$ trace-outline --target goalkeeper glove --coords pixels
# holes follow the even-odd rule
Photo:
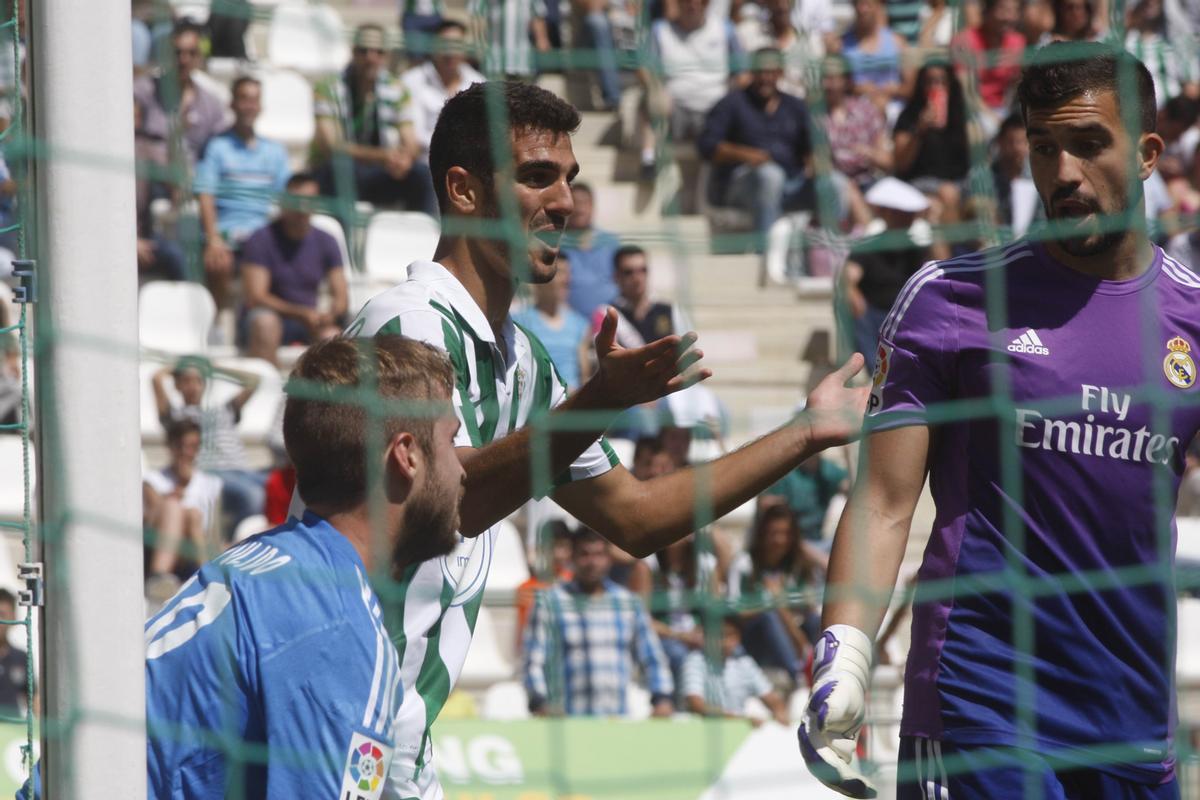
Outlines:
[[[875,798],[877,792],[873,784],[852,765],[857,735],[864,719],[866,694],[871,666],[872,642],[863,631],[848,625],[834,625],[826,629],[816,644],[814,659],[813,689],[798,731],[800,750],[811,773],[827,786],[847,796],[857,798]]]

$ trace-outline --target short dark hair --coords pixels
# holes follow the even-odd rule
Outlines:
[[[468,31],[466,25],[455,19],[443,18],[437,25],[434,30],[435,35],[439,35],[448,30],[457,29],[465,35]]]
[[[1030,64],[1024,70],[1017,92],[1023,118],[1027,123],[1030,109],[1044,109],[1058,106],[1070,99],[1090,91],[1107,91],[1113,94],[1120,109],[1122,76],[1132,76],[1136,86],[1139,104],[1138,111],[1142,133],[1155,132],[1157,112],[1153,79],[1141,60],[1111,44],[1084,42],[1056,42],[1040,48],[1033,53]]]
[[[261,81],[255,77],[247,75],[243,75],[234,80],[231,86],[230,91],[231,97],[235,97],[241,87],[248,84],[252,84],[261,88]]]
[[[176,22],[172,28],[171,35],[171,40],[173,41],[180,36],[187,33],[192,33],[203,39],[206,32],[204,27],[190,17],[183,17]]]
[[[371,415],[360,400],[335,395],[371,386],[382,401],[448,402],[454,383],[453,367],[445,353],[423,342],[390,333],[368,338],[336,337],[313,345],[303,354],[293,370],[291,378],[306,382],[306,388],[290,384],[284,412],[283,431],[286,450],[296,470],[297,490],[305,504],[323,506],[333,511],[344,511],[365,502],[368,482],[368,456],[399,432],[411,432],[423,451],[431,452],[434,420],[428,414],[402,412],[379,419],[380,441],[368,442]]]
[[[1014,112],[1006,117],[999,126],[996,137],[997,139],[1004,134],[1014,129],[1019,129],[1023,131],[1025,126],[1022,116],[1018,113]]]
[[[1184,95],[1180,95],[1169,99],[1164,105],[1163,111],[1167,118],[1173,121],[1181,123],[1184,127],[1189,127],[1195,123],[1200,114],[1200,102]]]
[[[613,259],[613,267],[614,271],[618,268],[623,259],[633,256],[640,255],[645,256],[647,251],[636,245],[623,245],[614,252]]]
[[[489,81],[475,84],[448,100],[439,115],[429,146],[429,163],[440,210],[444,215],[451,210],[446,189],[446,177],[451,167],[458,166],[481,179],[490,190],[492,177],[496,171],[496,154],[493,148],[493,127],[501,121],[492,117],[497,105],[503,107],[501,119],[506,120],[508,132],[543,131],[569,135],[578,128],[581,118],[578,111],[570,104],[546,90],[534,85],[515,81]]]
[[[201,432],[201,427],[197,422],[191,419],[186,418],[169,421],[166,426],[166,438],[168,445],[176,445],[182,442],[183,438],[188,435],[194,433],[200,436]]]
[[[317,183],[319,186],[319,181],[314,173],[307,171],[299,171],[291,175],[286,182],[285,189],[289,191],[302,184],[309,183]]]
[[[15,595],[7,589],[0,588],[0,603],[4,603],[6,602],[12,605],[15,611],[17,605],[17,601]]]
[[[181,377],[185,371],[192,369],[196,370],[200,375],[202,379],[207,380],[211,372],[211,365],[209,361],[202,356],[194,355],[186,355],[179,358],[172,370],[172,377],[177,379]]]
[[[584,545],[600,542],[607,544],[607,540],[600,534],[591,528],[584,526],[580,526],[575,532],[572,538],[573,551],[578,552]]]
[[[587,194],[592,197],[594,197],[594,191],[591,185],[583,181],[576,181],[571,184],[571,192],[582,192]]]

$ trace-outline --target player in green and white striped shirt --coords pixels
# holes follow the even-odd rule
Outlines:
[[[401,658],[402,702],[397,714],[396,746],[386,797],[437,800],[444,797],[433,769],[429,730],[458,677],[472,636],[493,551],[494,525],[532,497],[550,494],[571,513],[628,552],[642,557],[692,532],[697,491],[705,493],[718,517],[746,501],[817,451],[857,436],[867,391],[843,386],[863,365],[858,355],[810,394],[809,409],[789,425],[709,465],[702,486],[691,469],[640,482],[621,466],[600,434],[622,409],[664,396],[710,374],[699,366],[694,334],[667,337],[637,349],[615,345],[616,311],[610,308],[596,340],[598,370],[591,380],[569,397],[542,344],[508,317],[517,282],[552,280],[559,241],[573,207],[570,185],[578,170],[569,135],[580,123],[576,109],[548,92],[528,84],[491,82],[471,87],[446,103],[431,139],[430,162],[445,228],[432,262],[414,262],[407,281],[369,301],[347,331],[351,336],[393,332],[424,340],[447,351],[456,369],[455,407],[463,422],[457,443],[467,476],[458,551],[446,557],[402,568],[387,619]],[[499,226],[516,236],[497,238]]]

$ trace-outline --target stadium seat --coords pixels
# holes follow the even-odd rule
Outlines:
[[[272,528],[263,514],[256,514],[245,518],[236,527],[231,544],[236,544],[241,542],[250,537],[268,530]]]
[[[311,223],[313,227],[331,235],[337,242],[342,259],[343,265],[349,275],[353,272],[354,268],[351,254],[348,247],[345,232],[340,221],[331,215],[323,214],[312,214]]]
[[[485,591],[485,602],[495,601],[511,605],[514,598],[516,589],[530,577],[522,538],[516,526],[506,518],[499,523],[499,529],[495,538],[495,543]]]
[[[484,695],[481,710],[482,719],[494,721],[509,721],[527,719],[531,716],[528,709],[528,696],[523,686],[518,681],[501,681],[488,688]]]
[[[480,690],[502,681],[509,680],[513,677],[515,665],[501,646],[496,628],[492,623],[491,609],[484,605],[479,611],[475,626],[473,639],[458,682],[459,688]]]
[[[175,20],[189,19],[198,25],[205,25],[210,17],[211,9],[211,0],[171,0],[170,4]]]
[[[216,306],[209,292],[203,285],[189,282],[153,281],[144,285],[139,292],[139,335],[142,348],[175,355],[198,354],[206,351],[210,332],[216,315]]]
[[[345,25],[336,9],[323,3],[311,3],[298,0],[286,0],[275,7],[267,34],[267,53],[269,61],[277,67],[293,69],[315,76],[331,74],[345,67],[350,58],[350,48],[345,35]]]
[[[263,137],[276,140],[290,148],[306,148],[314,136],[315,124],[312,87],[304,76],[295,71],[280,69],[261,72],[258,76],[262,83],[262,111],[256,125],[256,132]]]
[[[364,269],[372,282],[393,285],[407,279],[407,265],[416,260],[432,259],[441,231],[438,221],[421,212],[405,212],[383,211],[373,215],[367,227],[364,252]]]
[[[1200,688],[1200,598],[1184,597],[1179,599],[1177,609],[1177,650],[1176,669],[1177,681],[1181,687],[1188,687],[1193,690]]]

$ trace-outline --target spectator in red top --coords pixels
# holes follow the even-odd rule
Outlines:
[[[1021,16],[1018,0],[985,0],[980,26],[966,29],[956,37],[953,43],[961,79],[968,84],[967,72],[975,71],[976,90],[985,109],[992,113],[983,115],[989,138],[995,132],[1006,114],[1012,89],[1020,75],[1020,63],[1026,40],[1016,29]],[[992,59],[996,57],[994,51],[1000,51],[999,59],[993,63]]]

